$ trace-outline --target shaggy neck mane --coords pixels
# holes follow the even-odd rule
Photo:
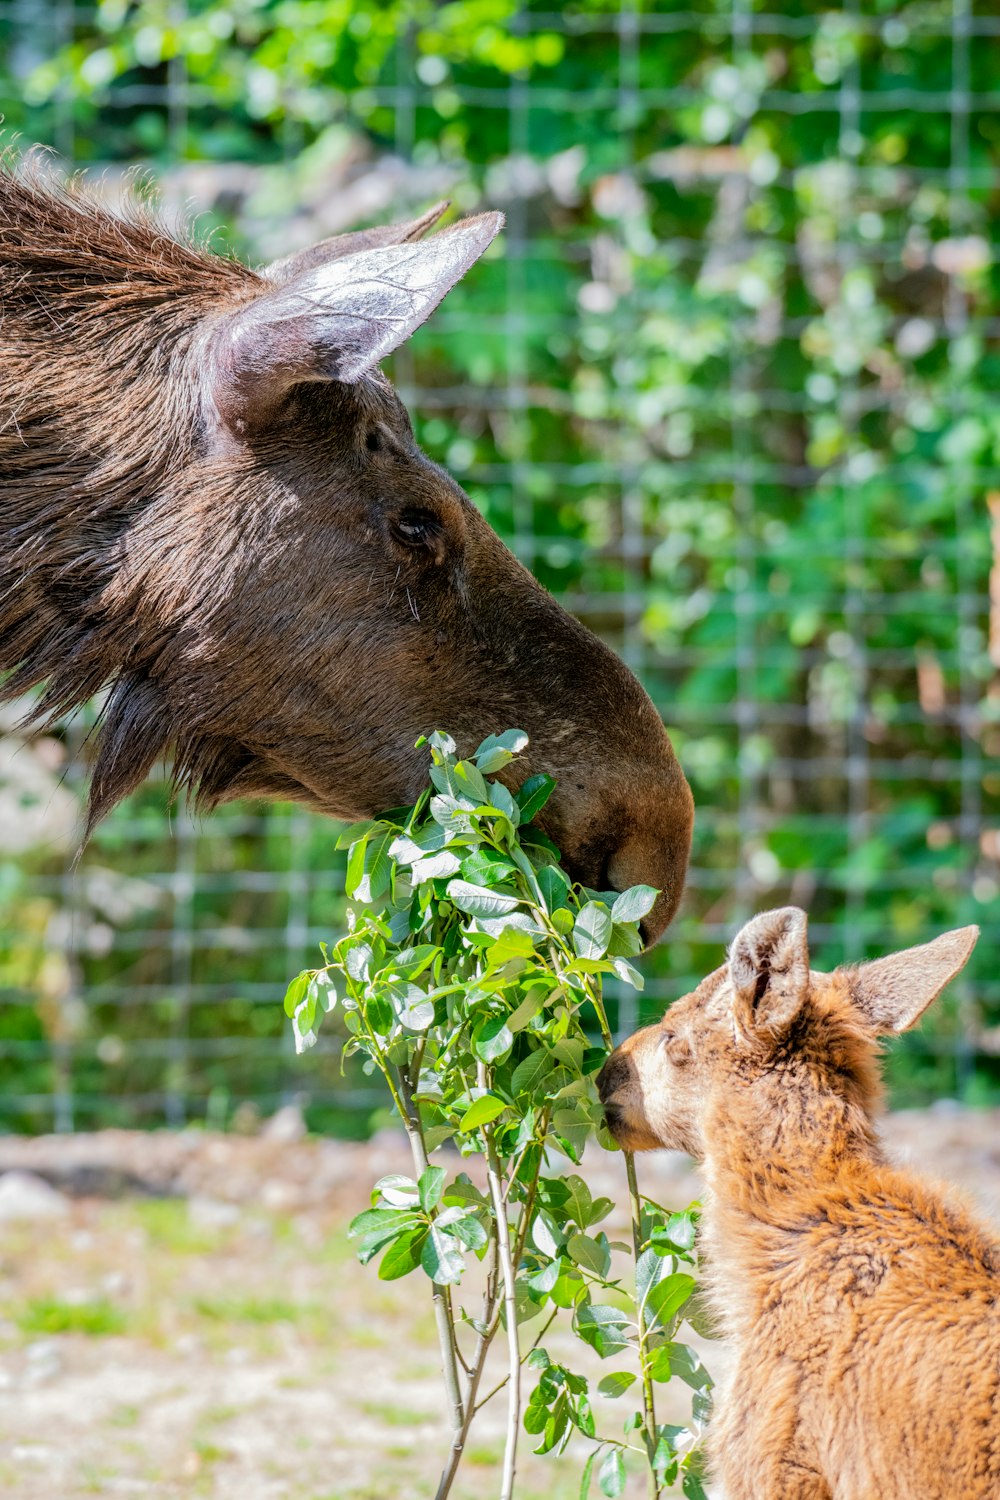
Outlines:
[[[244,267],[171,235],[134,200],[120,216],[103,207],[76,183],[59,184],[35,163],[15,173],[0,163],[0,674],[0,702],[13,699],[46,682],[27,719],[51,722],[112,684],[102,740],[105,790],[102,794],[99,755],[90,824],[129,787],[109,777],[122,731],[122,683],[133,689],[134,707],[142,700],[143,654],[163,644],[144,642],[125,613],[108,610],[107,594],[123,561],[126,533],[136,517],[180,482],[200,423],[199,395],[193,362],[186,362],[201,319],[252,294],[261,282]],[[163,724],[141,749],[146,771],[172,737]]]

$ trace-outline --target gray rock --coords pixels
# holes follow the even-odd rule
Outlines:
[[[18,1170],[4,1172],[0,1178],[0,1222],[53,1219],[63,1217],[68,1213],[69,1205],[65,1196],[36,1174]]]

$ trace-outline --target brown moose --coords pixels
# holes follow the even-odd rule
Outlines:
[[[681,894],[691,836],[692,798],[658,714],[637,680],[607,647],[557,605],[505,548],[455,482],[416,447],[407,414],[378,364],[409,337],[486,249],[503,223],[497,212],[463,220],[421,242],[447,204],[411,222],[336,237],[256,272],[169,233],[135,205],[117,216],[75,184],[61,185],[44,169],[0,165],[0,623],[0,696],[16,697],[45,682],[33,716],[52,721],[106,689],[92,778],[89,827],[140,782],[159,758],[172,755],[176,781],[205,806],[243,795],[298,799],[320,811],[352,820],[412,801],[427,771],[416,737],[443,725],[467,751],[486,735],[516,724],[531,736],[516,775],[546,770],[559,780],[542,822],[579,880],[601,888],[645,882],[663,891],[645,926],[650,940],[665,928]]]
[[[959,1202],[886,1161],[873,1124],[879,1100],[878,1037],[909,1029],[967,961],[979,932],[974,926],[951,932],[923,946],[826,975],[810,971],[805,913],[789,907],[757,916],[736,937],[727,962],[666,1012],[662,1023],[638,1031],[613,1053],[598,1080],[609,1123],[620,1144],[635,1151],[667,1145],[702,1160],[708,1187],[702,1231],[711,1298],[735,1359],[707,1435],[711,1467],[725,1500],[995,1500],[1000,1494],[1000,1253],[995,1235]]]

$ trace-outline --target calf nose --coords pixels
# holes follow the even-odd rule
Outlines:
[[[606,1104],[620,1086],[627,1080],[628,1072],[628,1066],[615,1052],[607,1059],[597,1076],[596,1083],[598,1094],[602,1104]]]

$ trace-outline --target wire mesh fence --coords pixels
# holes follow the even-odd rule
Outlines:
[[[621,1031],[652,1015],[711,966],[741,917],[790,899],[809,908],[818,963],[852,960],[974,920],[985,928],[977,964],[930,1027],[894,1052],[891,1075],[901,1100],[951,1094],[982,1101],[1000,1091],[1000,984],[989,955],[1000,933],[1000,584],[989,582],[1000,518],[996,189],[1000,133],[1000,21],[989,3],[723,4],[579,4],[554,10],[490,0],[470,20],[457,5],[266,5],[0,2],[0,104],[10,133],[53,144],[70,163],[99,167],[149,160],[171,206],[188,199],[227,243],[260,260],[357,221],[401,216],[446,193],[465,211],[486,202],[508,213],[503,243],[393,362],[423,445],[453,472],[526,564],[638,671],[672,732],[699,806],[688,897],[667,941],[647,959],[642,1003],[620,997]],[[86,725],[22,743],[9,720],[0,792],[7,831],[0,940],[0,1124],[19,1129],[206,1119],[218,1125],[302,1095],[313,1124],[359,1133],[371,1123],[364,1078],[340,1077],[334,1047],[295,1059],[279,1003],[284,983],[344,921],[336,829],[293,807],[234,806],[196,823],[153,783],[111,817],[73,867],[73,828],[83,784]]]

